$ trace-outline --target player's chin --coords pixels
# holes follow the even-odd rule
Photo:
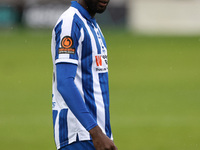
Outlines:
[[[95,11],[100,14],[104,12],[106,9],[107,8],[99,8]]]

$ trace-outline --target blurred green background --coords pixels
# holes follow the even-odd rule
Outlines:
[[[133,34],[120,28],[113,29],[105,28],[103,30],[107,42],[109,62],[109,74],[111,106],[111,120],[114,137],[115,142],[119,150],[200,150],[200,131],[200,71],[199,67],[200,61],[200,36],[152,36]],[[53,137],[53,132],[51,110],[51,98],[52,64],[50,47],[51,39],[51,30],[17,29],[14,28],[7,30],[0,29],[0,69],[1,67],[0,77],[0,149],[11,150],[13,149],[18,150],[56,150]]]

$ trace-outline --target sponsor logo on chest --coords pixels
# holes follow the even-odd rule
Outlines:
[[[95,61],[96,61],[95,65],[96,63],[95,67],[95,71],[100,72],[98,73],[103,73],[108,72],[108,64],[107,55],[101,54],[99,54],[95,56]]]

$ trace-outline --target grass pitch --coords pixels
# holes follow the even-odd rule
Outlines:
[[[104,32],[107,43],[108,51],[109,65],[111,109],[111,121],[115,142],[120,150],[196,150],[200,149],[200,108],[200,71],[199,67],[200,63],[200,37],[196,36],[184,37],[171,37],[134,35],[125,31],[111,30],[104,29]],[[1,70],[0,77],[0,103],[0,141],[1,149],[12,150],[10,149],[21,150],[25,149],[32,150],[55,150],[55,146],[53,138],[53,134],[51,112],[51,93],[52,65],[50,48],[51,38],[51,30],[42,31],[14,30],[10,31],[1,31],[0,36],[0,57],[0,66]]]

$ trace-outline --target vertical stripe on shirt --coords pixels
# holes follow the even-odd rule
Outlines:
[[[103,41],[104,46],[107,48],[106,42],[103,34],[99,26],[98,25],[97,23],[97,27],[100,34],[101,38]]]
[[[60,41],[61,40],[60,37],[62,31],[62,27],[61,29],[63,23],[62,19],[57,25],[57,27],[56,25],[54,32],[55,30],[55,35],[56,47],[55,51],[56,50],[55,60],[58,59],[59,52],[57,51],[59,51]]]
[[[80,33],[80,29],[78,27],[77,22],[81,22],[81,21],[75,13],[71,29],[71,36],[73,40],[73,48],[75,48],[75,54],[70,54],[70,59],[74,59],[78,60],[78,58],[77,47],[79,43],[78,42],[81,35]]]
[[[58,111],[56,110],[54,110],[52,111],[53,115],[52,113],[53,119],[53,124],[54,134],[54,138],[55,136],[55,122],[57,117]]]
[[[67,140],[68,142],[68,132],[67,119],[68,109],[63,109],[60,111],[59,118],[59,136],[61,147],[63,143],[64,144],[65,141],[65,144]]]
[[[94,36],[96,43],[98,53],[97,51],[97,53],[100,54],[101,54],[101,49],[97,35],[97,33],[95,31],[95,26],[90,23],[89,22],[90,26],[89,24],[90,29]]]
[[[109,105],[109,94],[108,79],[108,73],[100,73],[99,75],[99,79],[102,93],[103,97],[104,104],[105,110],[105,130],[106,134],[110,139],[111,137],[111,129],[110,120]]]
[[[86,105],[91,112],[93,116],[95,119],[97,118],[96,113],[96,105],[94,99],[93,79],[92,74],[92,64],[93,60],[92,55],[92,50],[91,39],[89,38],[88,39],[84,39],[83,44],[81,64],[82,74],[82,83],[84,95],[84,97]],[[87,37],[90,37],[88,31],[85,31],[85,35],[89,35]],[[86,58],[87,56],[87,60]]]

